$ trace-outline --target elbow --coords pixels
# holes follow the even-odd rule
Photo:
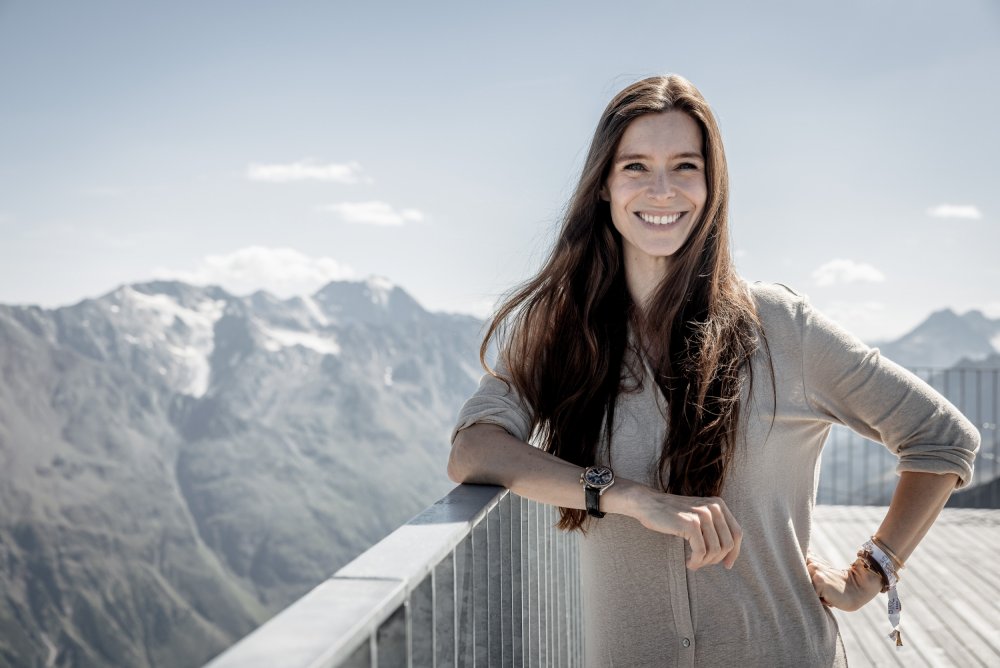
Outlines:
[[[495,430],[507,434],[501,428],[490,424],[477,423],[460,430],[454,437],[447,468],[448,477],[455,483],[488,484],[500,484],[491,470],[486,455],[496,445],[491,439]]]
[[[466,482],[468,471],[465,463],[468,458],[467,451],[469,447],[466,436],[466,429],[458,432],[453,442],[447,466],[447,475],[451,481],[460,484]]]
[[[517,448],[510,448],[510,434],[502,427],[488,423],[477,423],[459,431],[454,438],[447,468],[448,477],[454,482],[461,484],[476,484],[509,487],[504,471],[509,468],[509,459],[518,455]],[[524,448],[532,448],[525,443]]]

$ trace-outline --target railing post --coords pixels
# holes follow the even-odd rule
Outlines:
[[[510,504],[511,534],[511,634],[512,652],[511,665],[515,668],[523,668],[525,660],[524,649],[523,619],[524,615],[523,602],[523,590],[525,583],[523,576],[523,547],[522,543],[523,527],[523,500],[515,494],[509,494]]]
[[[433,666],[435,658],[435,604],[434,572],[432,570],[414,589],[410,596],[410,620],[409,624],[410,652],[412,666]]]
[[[376,661],[378,668],[387,667],[397,668],[409,666],[407,608],[405,604],[398,607],[379,628],[376,635],[377,641],[377,654]]]
[[[434,665],[438,667],[448,666],[452,667],[456,666],[456,602],[458,594],[455,585],[455,549],[436,565],[433,572],[434,592],[434,616],[435,620]]]
[[[513,593],[512,588],[512,494],[507,494],[501,501],[499,505],[500,527],[500,553],[499,557],[500,585],[499,597],[500,601],[500,613],[499,617],[501,648],[500,656],[502,666],[511,666],[513,661],[513,647],[512,628],[513,616],[512,597]]]
[[[474,565],[473,535],[470,533],[455,549],[455,590],[457,595],[456,602],[457,607],[456,614],[456,667],[474,666],[475,658],[475,624]]]
[[[551,507],[547,505],[542,505],[540,516],[542,520],[539,526],[542,555],[540,562],[542,580],[540,590],[542,597],[542,611],[540,616],[543,624],[543,631],[540,635],[542,641],[541,645],[543,650],[542,665],[549,666],[555,665],[552,651],[551,634],[551,611],[552,607],[551,594],[552,579],[551,574],[551,555],[552,545],[550,528],[551,524]]]
[[[474,527],[472,533],[473,559],[473,617],[474,662],[476,666],[489,666],[489,581],[488,562],[489,558],[488,543],[488,522],[484,520]]]
[[[501,558],[502,536],[503,531],[500,508],[496,507],[489,511],[486,519],[488,547],[487,556],[487,593],[488,629],[488,666],[502,666],[502,600],[501,589],[502,575]]]

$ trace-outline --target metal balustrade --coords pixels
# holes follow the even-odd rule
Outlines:
[[[378,666],[582,666],[583,660],[578,551],[575,534],[556,531],[557,509],[520,498],[498,487],[461,485],[208,664],[207,668],[306,668]]]

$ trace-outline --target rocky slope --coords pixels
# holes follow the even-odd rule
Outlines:
[[[281,300],[262,292],[240,299],[221,290],[168,282],[124,286],[100,298],[57,310],[0,306],[0,638],[0,666],[197,666],[262,622],[449,489],[444,469],[452,420],[480,376],[477,359],[481,323],[471,317],[428,313],[401,289],[378,279],[357,283],[332,283],[309,298]]]

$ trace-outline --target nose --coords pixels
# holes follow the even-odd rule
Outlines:
[[[668,171],[657,171],[651,180],[648,193],[650,197],[660,199],[670,199],[676,195],[675,185],[671,179]]]

